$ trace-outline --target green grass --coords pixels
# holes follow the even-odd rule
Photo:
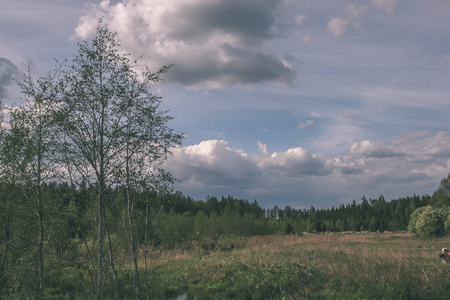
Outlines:
[[[446,299],[450,291],[450,266],[441,264],[438,258],[439,249],[450,246],[450,241],[448,237],[424,240],[413,238],[410,234],[376,233],[365,233],[361,234],[323,234],[300,236],[274,236],[228,239],[228,244],[238,245],[231,250],[222,250],[204,251],[196,247],[188,251],[175,249],[155,257],[151,272],[150,298],[167,299],[182,294],[195,295],[200,299],[438,299]]]
[[[245,238],[221,237],[214,240],[190,242],[168,249],[161,247],[148,249],[150,254],[147,278],[144,271],[143,257],[140,257],[141,283],[141,294],[145,295],[142,299],[173,299],[180,295],[186,294],[190,299],[222,299],[396,299],[447,299],[450,294],[450,265],[441,264],[438,255],[442,247],[450,247],[450,236],[431,239],[418,239],[407,233],[366,233],[283,235],[249,237]],[[48,263],[46,299],[94,299],[96,291],[95,272],[87,261],[83,264],[67,261],[66,265]],[[106,275],[104,291],[107,299],[134,299],[133,284],[133,274],[128,254],[124,251],[116,256],[117,278],[113,279],[110,272]],[[23,299],[12,293],[10,299]]]

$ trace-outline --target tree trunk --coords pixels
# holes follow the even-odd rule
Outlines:
[[[129,188],[127,188],[128,208],[128,219],[130,234],[130,241],[132,253],[132,258],[134,266],[134,283],[135,299],[139,299],[140,297],[140,289],[139,291],[140,283],[139,277],[138,262],[138,258],[137,247],[135,239],[135,234],[133,225],[132,214],[133,214],[134,202],[131,198]]]
[[[147,295],[149,290],[148,273],[148,264],[147,260],[148,250],[148,223],[149,207],[148,203],[146,203],[145,218],[145,222],[144,241],[144,254],[145,274],[145,279],[146,289]]]
[[[97,300],[101,300],[103,296],[103,279],[104,267],[103,256],[104,232],[103,228],[104,224],[104,220],[103,190],[104,185],[102,181],[99,186],[98,205],[99,214],[98,223],[98,271],[97,286],[98,284],[97,291]]]
[[[45,289],[44,280],[44,257],[43,253],[44,243],[44,218],[42,206],[42,202],[41,195],[39,195],[39,214],[38,212],[39,218],[39,244],[38,248],[39,266],[39,299],[43,300],[44,298],[44,287]]]
[[[40,114],[38,118],[39,123],[38,128],[38,137],[37,162],[37,193],[38,207],[39,229],[39,246],[38,252],[40,268],[39,281],[39,299],[44,300],[44,291],[45,287],[44,280],[44,257],[43,253],[44,245],[44,212],[42,194],[41,185],[42,183],[41,178],[42,171],[43,152],[42,154],[43,148],[42,141],[43,143],[42,126],[42,119]],[[39,115],[41,112],[39,108]]]
[[[112,246],[111,240],[108,228],[106,221],[106,216],[104,216],[106,236],[108,240],[109,256],[111,269],[113,274],[113,280],[116,280],[117,276],[117,273],[115,268],[113,251]]]

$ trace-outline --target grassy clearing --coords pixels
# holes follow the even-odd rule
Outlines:
[[[244,238],[228,238],[217,241],[215,250],[204,250],[201,246],[192,245],[170,250],[152,253],[150,273],[150,298],[170,298],[182,294],[195,295],[200,299],[390,299],[445,299],[450,293],[450,266],[441,264],[437,255],[442,247],[450,247],[450,237],[423,240],[417,239],[406,233],[353,233],[351,234],[328,234],[277,236],[263,236]]]

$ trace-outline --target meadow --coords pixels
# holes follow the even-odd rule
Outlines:
[[[182,294],[188,299],[446,299],[450,293],[450,265],[441,264],[438,255],[441,248],[450,246],[450,237],[427,239],[418,239],[407,233],[332,233],[297,235],[279,235],[231,238],[220,238],[215,241],[213,250],[211,243],[188,243],[170,250],[151,250],[151,266],[148,273],[150,285],[148,291],[149,299],[175,299]]]

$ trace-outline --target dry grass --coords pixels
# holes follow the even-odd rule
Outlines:
[[[313,251],[330,254],[337,253],[344,253],[350,255],[358,255],[361,257],[371,258],[376,257],[382,259],[406,259],[410,260],[416,258],[434,258],[441,248],[446,247],[450,247],[450,237],[444,238],[423,240],[415,238],[409,233],[394,233],[387,232],[383,233],[336,233],[310,234],[301,236],[295,235],[277,235],[246,237],[237,237],[231,240],[234,245],[238,245],[233,251],[235,254],[239,253],[243,254],[257,252],[284,252],[289,251],[304,252]],[[212,256],[219,254],[222,251],[204,251],[197,245],[192,244],[188,247],[184,246],[172,249],[165,249],[148,247],[148,257],[152,265],[158,265],[173,261],[195,258],[203,255]],[[141,251],[141,262],[143,259],[143,251]]]
[[[202,250],[200,246],[193,245],[167,250],[150,249],[150,268],[159,274],[158,278],[168,277],[168,282],[177,282],[185,286],[195,285],[197,289],[208,289],[212,286],[230,284],[226,289],[233,290],[240,283],[242,290],[247,285],[254,285],[255,290],[263,284],[283,285],[284,279],[287,287],[295,281],[304,286],[304,291],[311,293],[316,289],[320,290],[319,295],[352,291],[355,287],[369,294],[373,292],[375,296],[380,292],[392,291],[394,295],[390,299],[397,297],[397,289],[404,293],[417,286],[424,289],[424,295],[430,295],[446,289],[442,278],[450,276],[450,267],[441,264],[437,255],[442,247],[450,247],[450,237],[424,240],[415,238],[407,233],[385,233],[314,234],[301,236],[293,235],[284,236],[280,235],[225,239],[222,243],[231,244],[234,248],[227,251],[218,249],[210,251]],[[246,282],[234,281],[230,282],[230,274],[234,274]],[[320,277],[316,282],[315,275]],[[284,292],[280,287],[280,293]]]

